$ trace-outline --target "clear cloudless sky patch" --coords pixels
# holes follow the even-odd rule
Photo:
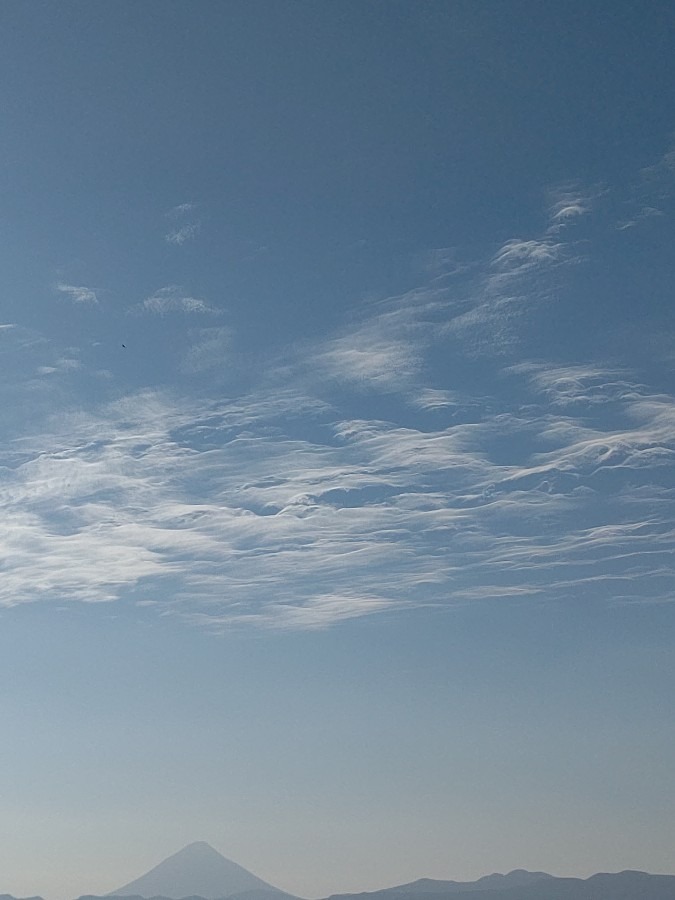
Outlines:
[[[62,900],[124,884],[188,842],[203,840],[265,879],[305,898],[375,888],[420,877],[468,879],[521,866],[569,875],[627,868],[672,871],[674,615],[675,463],[675,256],[675,11],[669,2],[350,2],[123,2],[5,3],[0,10],[0,504],[0,891]]]

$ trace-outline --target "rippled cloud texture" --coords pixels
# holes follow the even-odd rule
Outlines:
[[[548,601],[584,597],[613,602],[671,601],[675,531],[675,399],[672,392],[672,323],[657,302],[645,298],[645,316],[635,324],[614,302],[605,271],[640,257],[646,231],[672,234],[673,173],[667,153],[625,186],[552,188],[542,200],[540,232],[512,237],[472,255],[462,246],[427,251],[430,263],[417,286],[394,296],[363,300],[316,335],[291,335],[264,350],[247,345],[233,321],[231,302],[174,284],[126,300],[110,290],[56,282],[57,300],[90,317],[71,347],[38,326],[7,322],[0,332],[5,396],[15,404],[30,403],[32,416],[10,418],[2,453],[0,549],[3,568],[0,604],[129,601],[215,629],[246,625],[283,629],[322,629],[344,619],[409,608],[527,597]],[[167,242],[179,247],[197,235],[196,205],[186,202],[169,211]],[[114,349],[88,337],[109,327],[122,335]],[[139,369],[146,355],[155,356],[162,378]],[[626,353],[626,332],[634,327],[638,332]]]

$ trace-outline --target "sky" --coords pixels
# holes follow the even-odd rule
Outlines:
[[[399,0],[60,3],[7,1],[0,9],[0,891],[58,900],[113,890],[192,841],[203,840],[266,880],[305,898],[381,887],[422,877],[469,879],[522,866],[568,876],[633,868],[672,873],[675,729],[675,475],[675,10],[669,1]]]

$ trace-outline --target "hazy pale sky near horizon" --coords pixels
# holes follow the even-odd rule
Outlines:
[[[266,880],[305,897],[379,887],[424,876],[462,879],[517,866],[578,875],[625,868],[671,871],[675,836],[675,625],[673,547],[675,540],[675,9],[671,2],[496,1],[118,2],[4,2],[0,8],[1,159],[0,378],[0,891],[59,900],[124,884],[190,841],[203,840]]]

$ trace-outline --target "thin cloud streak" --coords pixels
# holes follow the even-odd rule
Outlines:
[[[69,297],[75,304],[98,305],[99,302],[97,290],[86,286],[78,286],[67,284],[59,281],[55,286],[56,291]]]

